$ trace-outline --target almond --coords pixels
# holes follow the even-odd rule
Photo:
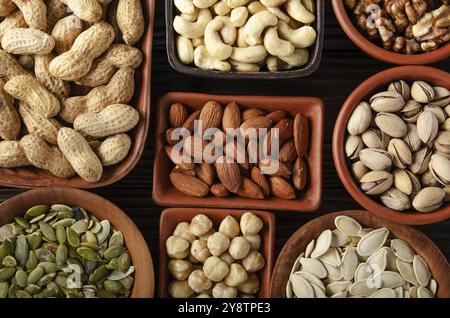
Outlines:
[[[195,171],[198,177],[199,178],[204,182],[210,186],[214,183],[215,179],[215,171],[214,167],[210,164],[206,163],[201,163],[196,166]]]
[[[296,161],[293,168],[293,172],[292,179],[294,186],[297,190],[302,190],[305,188],[307,180],[307,169],[305,161],[303,159],[299,157]]]
[[[297,153],[299,157],[303,157],[306,154],[308,146],[309,140],[309,131],[308,122],[307,117],[302,114],[298,113],[295,117],[294,122],[294,140]]]
[[[212,101],[205,103],[200,113],[199,120],[201,120],[202,126],[202,133],[209,128],[217,128],[221,124],[223,111],[222,106],[220,103]]]
[[[279,134],[280,144],[286,140],[291,139],[293,136],[293,131],[294,121],[290,119],[284,118],[279,121],[276,125],[271,128],[274,129],[279,129]]]
[[[295,161],[296,160],[298,156],[295,148],[295,144],[293,139],[290,139],[284,143],[279,152],[279,158],[281,162],[287,162],[291,163]]]
[[[198,110],[189,115],[183,124],[183,128],[185,128],[189,130],[192,134],[194,131],[194,121],[199,119],[199,117],[201,112],[202,111]]]
[[[179,168],[179,166],[175,166],[175,168],[171,171],[174,173],[180,173],[191,176],[195,177],[196,175],[196,174],[195,170],[184,170]]]
[[[258,109],[247,109],[242,112],[242,122],[244,122],[252,118],[257,117],[263,117],[267,114],[266,113],[264,110]]]
[[[249,179],[245,177],[242,178],[241,186],[239,190],[236,194],[241,197],[255,199],[262,199],[265,197],[264,196],[261,190],[254,182]]]
[[[191,157],[195,159],[195,162],[203,162],[203,152],[205,147],[209,144],[208,141],[202,139],[198,137],[190,136],[189,136],[185,139],[183,147],[185,155]]]
[[[270,189],[269,184],[266,178],[261,172],[259,168],[255,167],[253,167],[251,171],[251,179],[261,190],[264,196],[266,196],[266,197],[270,195]]]
[[[276,171],[272,173],[268,173],[266,168],[270,167],[271,164],[277,164],[276,160],[265,159],[267,160],[262,160],[259,164],[259,166],[260,170],[266,173],[267,175],[285,177],[283,178],[288,178],[292,173],[292,167],[287,163],[278,162],[278,167],[277,171]]]
[[[256,133],[258,132],[258,129],[264,129],[262,128],[268,129],[271,125],[272,121],[269,119],[265,117],[260,116],[258,117],[254,117],[247,120],[242,123],[240,127],[240,131],[242,135],[243,136],[247,136],[247,130],[252,128],[257,130]],[[250,134],[250,130],[248,133]]]
[[[211,193],[216,196],[219,197],[225,197],[229,196],[230,192],[226,189],[224,185],[220,183],[215,183],[217,184],[212,185],[210,189]]]
[[[296,197],[295,194],[293,187],[286,180],[281,177],[271,176],[273,177],[269,177],[269,181],[271,189],[272,194],[278,197],[285,199],[293,199]]]
[[[231,158],[238,163],[239,166],[244,169],[249,169],[249,159],[244,145],[241,143],[237,141],[233,141],[228,143],[225,148],[225,153],[227,157]]]
[[[182,193],[189,196],[200,197],[206,197],[209,192],[209,186],[198,178],[185,174],[172,172],[170,175],[171,182],[176,189]]]
[[[276,110],[278,111],[274,111],[266,115],[265,117],[271,119],[273,123],[277,123],[278,122],[282,119],[286,117],[287,117],[287,113],[285,111],[281,110]]]
[[[222,127],[225,133],[227,129],[235,129],[239,128],[241,120],[240,112],[239,108],[237,104],[233,102],[233,103],[228,104],[225,108],[223,114],[222,123]]]
[[[174,152],[172,146],[165,146],[165,151],[167,155],[173,163],[179,167],[179,169],[186,170],[190,170],[194,169],[195,165],[191,158],[184,155],[181,151],[181,149],[177,154],[175,150]]]
[[[172,128],[182,127],[188,116],[188,112],[185,106],[179,103],[175,103],[170,106],[169,115],[169,123]]]
[[[218,178],[228,191],[235,193],[239,190],[241,182],[241,176],[240,172],[239,167],[235,162],[226,162],[227,160],[224,155],[216,160],[215,166]]]
[[[167,143],[171,146],[175,145],[179,140],[173,140],[172,138],[172,134],[175,129],[176,128],[170,128],[166,130],[165,137]]]

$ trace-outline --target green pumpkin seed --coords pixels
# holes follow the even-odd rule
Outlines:
[[[58,213],[58,217],[60,220],[69,218],[73,218],[74,215],[73,211],[68,210],[64,210],[59,212]]]
[[[58,221],[52,224],[52,227],[55,228],[59,227],[60,226],[64,227],[68,227],[75,223],[76,221],[75,219],[71,218],[67,218]]]
[[[21,217],[15,217],[15,222],[18,224],[22,227],[26,229],[30,227],[30,224],[25,218]]]
[[[101,250],[101,248],[96,244],[85,242],[80,243],[80,246],[83,247],[87,247],[97,252]]]
[[[26,268],[28,272],[30,272],[35,269],[38,263],[38,260],[34,251],[29,251],[29,254],[27,262],[25,268]]]
[[[72,212],[72,208],[70,206],[63,204],[54,204],[50,207],[51,211],[60,212],[64,211],[68,211]]]
[[[110,261],[107,265],[106,265],[108,269],[113,270],[118,270],[118,259],[120,258],[115,258],[111,260]]]
[[[40,296],[42,298],[47,298],[56,297],[59,293],[59,289],[49,288],[47,288],[41,291]]]
[[[124,273],[127,272],[131,265],[131,259],[130,254],[126,251],[124,251],[120,256],[118,260],[118,270]]]
[[[56,229],[56,236],[57,240],[60,245],[65,244],[66,240],[66,232],[64,228],[65,227],[59,226]]]
[[[13,257],[9,255],[5,257],[4,258],[2,262],[3,266],[8,267],[15,267],[17,264],[17,262],[14,257]]]
[[[23,270],[19,270],[15,273],[15,277],[17,285],[23,288],[25,288],[27,285],[28,274],[24,271]]]
[[[43,220],[45,223],[49,223],[56,218],[58,213],[56,212],[51,212],[46,215],[46,216]]]
[[[110,260],[119,256],[121,256],[120,255],[124,249],[122,246],[111,246],[113,247],[109,247],[104,253],[104,257],[109,260]]]
[[[123,234],[119,231],[115,231],[111,236],[109,240],[109,245],[107,246],[111,247],[114,246],[118,246],[122,247],[124,243],[124,239]]]
[[[57,272],[58,268],[57,264],[56,264],[52,262],[42,262],[38,264],[38,267],[42,267],[47,275],[49,273],[53,273]]]
[[[35,224],[44,219],[46,215],[44,214],[40,214],[42,215],[37,216],[29,221],[30,224]]]
[[[36,255],[36,256],[40,262],[55,262],[55,255],[49,250],[45,248],[41,247],[35,251]]]
[[[16,293],[17,290],[19,290],[19,287],[15,282],[11,284],[8,291],[8,298],[17,298]]]
[[[46,213],[49,210],[49,206],[47,205],[36,205],[26,211],[25,215],[29,218],[33,218]]]
[[[116,298],[116,295],[111,292],[104,289],[100,289],[99,291],[98,289],[96,293],[97,297],[102,298]]]
[[[94,234],[98,234],[99,232],[102,228],[101,223],[96,220],[93,219],[93,225],[90,229],[90,231]]]
[[[60,287],[65,288],[67,288],[67,277],[64,276],[60,274],[58,274],[55,278],[54,282]]]
[[[134,283],[134,278],[132,276],[128,276],[118,281],[124,286],[124,287],[126,290],[130,290]]]
[[[0,245],[0,262],[4,261],[3,260],[9,253],[8,247],[7,247],[4,243]]]
[[[88,230],[89,220],[87,219],[83,219],[74,223],[70,228],[75,231],[78,235],[80,235],[84,233]]]
[[[74,247],[78,247],[80,244],[80,239],[78,235],[73,229],[69,228],[67,228],[66,231],[67,240],[69,244],[70,245]]]
[[[42,234],[39,232],[33,232],[35,233],[28,234],[26,238],[30,249],[33,250],[35,250],[41,246],[42,240]]]
[[[124,286],[118,281],[105,280],[104,284],[104,288],[108,291],[116,295],[124,292],[125,290]]]
[[[0,282],[0,299],[5,298],[7,297],[9,288],[9,282],[5,281],[6,282]]]
[[[77,248],[72,246],[69,246],[69,257],[74,258],[78,257]]]
[[[23,289],[31,295],[35,295],[41,292],[42,288],[39,286],[35,284],[29,284]]]
[[[105,265],[101,265],[96,269],[94,271],[89,277],[89,282],[93,283],[97,283],[101,281],[106,278],[109,273],[109,272],[106,266]]]
[[[8,267],[0,269],[0,282],[3,281],[9,280],[15,273],[16,269],[15,267]]]
[[[46,238],[50,241],[56,241],[56,234],[54,230],[49,224],[42,221],[43,222],[39,222],[39,226],[45,238]]]
[[[26,265],[28,258],[29,250],[27,241],[26,236],[22,235],[17,237],[16,243],[15,254],[15,258],[20,265],[22,267]]]
[[[44,274],[44,269],[41,267],[37,267],[28,275],[27,284],[36,284],[39,280]]]
[[[38,282],[38,285],[42,287],[43,286],[44,286],[50,282],[56,277],[56,273],[50,273],[41,277]]]
[[[93,261],[100,261],[98,254],[93,250],[87,247],[79,247],[77,250],[77,252],[82,258]]]
[[[33,233],[37,230],[38,226],[35,224],[30,224],[30,227],[26,229],[25,230],[26,233],[29,234]]]
[[[60,245],[57,250],[56,253],[56,262],[58,266],[62,266],[66,263],[68,256],[68,250],[66,246],[64,245]]]
[[[84,234],[86,234],[86,241],[87,243],[91,243],[96,245],[97,243],[97,239],[96,235],[91,232],[92,231],[88,231]]]
[[[16,293],[17,298],[32,298],[32,296],[30,294],[23,290],[17,290]]]
[[[106,241],[110,232],[111,226],[109,221],[107,220],[103,220],[100,222],[102,229],[98,232],[97,237],[98,244],[101,244]]]

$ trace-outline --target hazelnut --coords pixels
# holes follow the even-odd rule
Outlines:
[[[190,232],[196,236],[199,237],[203,236],[209,232],[212,228],[213,225],[212,222],[206,215],[202,214],[199,214],[192,218],[190,226]]]
[[[207,294],[203,293],[201,294],[200,294],[195,298],[210,298],[212,297]]]
[[[242,259],[247,256],[250,250],[251,246],[249,242],[242,236],[238,236],[238,237],[233,238],[230,244],[228,252],[235,260],[239,260]]]
[[[231,239],[239,235],[240,233],[240,227],[238,221],[232,216],[228,215],[225,219],[223,219],[219,227],[219,232],[225,235]]]
[[[261,239],[260,235],[245,235],[244,238],[249,242],[251,246],[251,250],[259,250],[259,249],[261,245]]]
[[[257,298],[253,295],[243,294],[239,294],[239,298],[250,298],[252,299]]]
[[[228,237],[223,234],[219,232],[216,232],[208,238],[207,243],[208,248],[213,256],[218,256],[220,255],[227,250],[230,244],[230,241]]]
[[[215,256],[210,256],[205,262],[203,267],[203,271],[207,277],[211,280],[215,282],[219,282],[222,281],[229,271],[228,265],[223,261],[217,257]]]
[[[172,276],[177,280],[183,280],[187,279],[190,273],[191,273],[192,265],[189,261],[183,260],[170,260],[168,264],[168,268]]]
[[[253,273],[249,273],[247,281],[238,287],[239,292],[243,293],[244,294],[251,294],[251,295],[255,294],[259,291],[260,283],[257,274]]]
[[[205,262],[207,258],[211,256],[210,252],[207,246],[207,241],[197,240],[192,243],[192,244],[190,252],[194,258],[201,262]]]
[[[230,265],[234,263],[235,260],[233,258],[228,252],[224,252],[223,254],[219,256],[219,258],[230,266]]]
[[[234,263],[229,268],[229,272],[227,276],[225,277],[224,281],[226,285],[233,287],[237,287],[243,284],[248,279],[248,275],[245,269],[240,264]]]
[[[200,293],[211,288],[212,284],[212,283],[206,276],[202,270],[194,270],[189,276],[188,281],[189,287],[197,293]]]
[[[194,291],[192,290],[188,284],[187,280],[182,280],[184,281],[173,281],[169,283],[168,290],[169,294],[174,298],[187,298],[193,295]]]
[[[236,298],[237,296],[237,289],[234,287],[230,287],[225,284],[222,281],[214,286],[213,291],[212,289],[213,298]]]
[[[258,234],[263,227],[263,223],[261,219],[254,214],[249,212],[248,212],[244,214],[243,214],[240,221],[240,226],[241,230],[244,235],[251,235]]]
[[[198,259],[194,257],[190,249],[188,257],[188,261],[192,263],[193,264],[198,264],[201,262]],[[192,245],[191,246],[192,248]]]
[[[216,230],[212,228],[209,232],[199,238],[200,240],[207,241],[211,235],[213,235],[216,231]]]
[[[247,271],[250,272],[255,272],[261,269],[265,266],[265,260],[261,253],[257,251],[252,251],[242,260],[242,264]]]
[[[173,233],[174,236],[177,236],[186,240],[191,244],[196,238],[190,231],[190,224],[187,222],[180,222],[176,227]]]
[[[166,244],[167,254],[172,258],[179,259],[183,259],[187,257],[189,253],[189,243],[185,239],[175,236],[171,236],[167,239]]]

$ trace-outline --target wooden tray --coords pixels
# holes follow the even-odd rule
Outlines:
[[[323,104],[320,99],[309,97],[284,97],[212,95],[189,93],[171,92],[163,96],[158,104],[153,184],[153,200],[158,204],[163,206],[208,207],[278,210],[310,212],[318,209],[321,203],[322,191],[322,166],[324,121]],[[225,104],[235,102],[242,108],[259,108],[267,111],[284,110],[293,115],[301,112],[308,118],[310,129],[310,145],[307,157],[307,163],[309,171],[306,191],[300,192],[299,197],[293,200],[287,200],[271,196],[262,200],[243,198],[233,195],[226,198],[221,198],[210,195],[204,198],[191,197],[181,193],[172,186],[169,179],[169,174],[174,165],[168,158],[164,150],[165,142],[165,132],[168,127],[168,116],[170,105],[175,102],[179,102],[193,109],[199,109],[207,102],[213,100]]]
[[[155,6],[155,0],[144,0],[143,7],[146,24],[145,31],[140,43],[137,47],[141,49],[144,58],[142,64],[138,69],[136,73],[135,80],[136,85],[134,97],[130,104],[135,105],[140,117],[139,123],[131,133],[132,145],[128,156],[120,163],[114,166],[105,168],[101,179],[95,183],[89,183],[77,176],[67,179],[56,177],[47,171],[32,167],[25,167],[10,169],[0,168],[0,185],[3,186],[21,188],[28,188],[54,186],[61,186],[79,188],[96,188],[106,186],[116,182],[124,177],[135,167],[143,152],[149,128],[150,116],[151,65],[152,59],[152,46],[153,26]]]

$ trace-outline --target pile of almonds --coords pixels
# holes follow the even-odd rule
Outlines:
[[[432,212],[450,199],[450,94],[448,88],[433,86],[423,81],[416,81],[410,86],[404,79],[390,83],[388,90],[373,95],[368,102],[361,102],[353,111],[347,125],[348,135],[345,144],[345,150],[354,178],[359,181],[361,188],[367,195],[378,196],[385,206],[398,211],[408,210],[412,207],[419,212]]]
[[[165,150],[168,156],[176,165],[170,174],[170,180],[174,187],[184,194],[196,197],[205,197],[210,193],[218,197],[226,197],[232,194],[251,199],[263,199],[271,195],[285,199],[296,199],[296,192],[305,189],[307,178],[307,169],[305,159],[308,147],[309,137],[308,119],[298,112],[292,120],[289,113],[279,110],[268,113],[263,110],[254,108],[242,109],[233,101],[224,108],[219,102],[209,101],[200,109],[190,113],[185,105],[177,103],[171,105],[169,113],[169,121],[170,127],[166,132],[166,143]],[[202,132],[209,128],[218,128],[223,140],[231,138],[225,138],[227,129],[239,129],[241,136],[249,137],[245,135],[249,128],[254,128],[258,133],[260,129],[268,129],[261,147],[271,152],[270,134],[279,139],[279,152],[278,169],[268,172],[264,169],[275,159],[264,159],[260,157],[252,163],[249,157],[255,144],[249,142],[247,137],[244,144],[234,139],[226,144],[219,145],[224,148],[224,155],[218,156],[213,163],[207,163],[202,160],[214,142],[215,135],[212,141],[200,140],[194,130],[194,121],[202,123]],[[175,128],[185,127],[191,135],[181,140],[177,139],[177,135],[173,133]],[[183,143],[180,151],[174,150],[174,146],[179,142]],[[202,149],[195,149],[194,144],[200,144]],[[230,148],[233,153],[226,153]],[[244,158],[241,163],[240,158]]]

